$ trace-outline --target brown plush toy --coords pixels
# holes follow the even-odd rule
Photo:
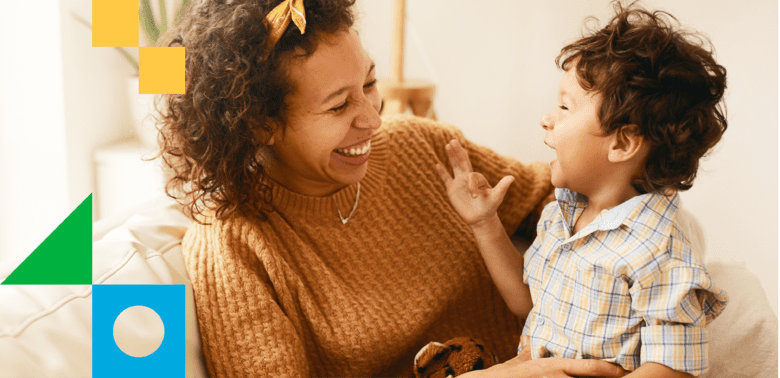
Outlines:
[[[417,354],[414,361],[415,378],[447,378],[454,377],[470,371],[485,369],[494,365],[498,362],[497,357],[482,342],[465,337],[460,337],[449,340],[445,343],[431,342],[420,350]]]

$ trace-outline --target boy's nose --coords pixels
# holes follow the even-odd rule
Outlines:
[[[553,117],[551,113],[547,113],[541,118],[540,123],[542,127],[546,130],[552,128],[553,126]]]

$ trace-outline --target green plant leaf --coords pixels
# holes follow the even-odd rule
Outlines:
[[[167,29],[167,13],[165,0],[160,0],[160,14],[161,24],[159,30],[160,34],[165,33]]]
[[[85,26],[92,30],[92,25],[88,21],[81,17],[77,14],[75,12],[71,12],[71,16],[80,23]]]
[[[132,66],[138,71],[139,69],[138,62],[130,55],[126,51],[120,47],[115,47]],[[75,13],[71,11],[71,16],[77,21],[91,30],[92,30],[92,25],[86,20]]]
[[[141,24],[150,46],[154,46],[158,38],[160,33],[158,28],[157,28],[149,2],[149,0],[141,0],[140,20]]]
[[[186,9],[189,2],[189,0],[183,0],[181,6],[176,13],[174,20],[174,24],[177,24],[179,20],[182,15],[184,10]]]
[[[138,62],[128,53],[123,49],[120,47],[116,47],[116,48],[124,57],[129,63],[133,65],[136,71],[140,70],[139,69]]]

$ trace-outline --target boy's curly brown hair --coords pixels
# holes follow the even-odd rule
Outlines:
[[[160,112],[160,156],[171,177],[166,186],[166,194],[180,201],[196,220],[207,210],[212,210],[218,220],[237,212],[266,220],[271,194],[263,164],[263,152],[267,147],[266,143],[277,129],[286,127],[286,97],[294,90],[286,72],[290,61],[313,54],[322,36],[350,28],[354,22],[352,7],[355,0],[303,0],[307,24],[304,35],[291,22],[277,43],[271,47],[265,16],[282,1],[278,0],[201,0],[190,3],[176,28],[161,38],[160,46],[185,46],[185,93],[162,96],[158,101]]]
[[[636,6],[636,1],[625,7],[619,2],[614,2],[615,15],[606,26],[564,47],[556,59],[556,65],[565,71],[574,63],[579,83],[586,91],[602,94],[602,102],[598,116],[603,130],[607,136],[628,125],[635,125],[639,132],[650,145],[650,150],[640,176],[632,183],[639,192],[663,193],[667,189],[682,191],[691,188],[699,167],[699,161],[721,138],[727,127],[723,97],[726,86],[726,69],[715,61],[711,45],[706,37],[680,29],[678,20],[664,11],[649,12]]]

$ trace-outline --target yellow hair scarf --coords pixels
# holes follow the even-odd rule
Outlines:
[[[265,19],[269,26],[270,31],[271,45],[275,45],[286,29],[291,19],[298,28],[302,34],[304,34],[306,25],[305,12],[303,4],[303,0],[285,0],[277,6],[267,15]]]

